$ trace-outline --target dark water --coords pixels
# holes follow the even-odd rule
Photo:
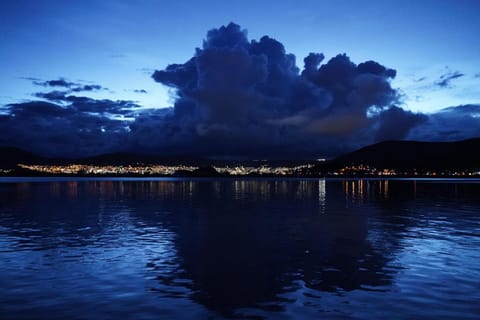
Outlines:
[[[219,319],[227,318],[316,319],[480,319],[480,182],[462,181],[302,180],[150,180],[10,181],[4,179],[0,185],[0,319],[114,319],[123,318],[146,319]]]

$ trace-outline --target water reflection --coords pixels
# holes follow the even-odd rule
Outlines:
[[[46,211],[53,208],[56,214],[85,219],[81,214],[96,208],[96,224],[84,221],[68,221],[67,225],[44,229],[43,243],[30,244],[41,249],[51,246],[82,246],[109,245],[114,242],[126,243],[130,233],[158,228],[159,224],[174,236],[167,254],[164,250],[152,250],[159,238],[150,233],[139,238],[144,244],[148,242],[150,252],[145,267],[160,284],[150,286],[149,290],[166,296],[187,295],[195,301],[225,315],[233,315],[238,308],[257,307],[279,310],[284,308],[280,295],[299,290],[299,280],[306,289],[333,292],[388,285],[393,277],[387,272],[381,272],[387,259],[377,252],[368,240],[367,216],[353,216],[345,211],[338,211],[333,215],[326,215],[327,192],[325,180],[311,181],[244,180],[240,181],[156,181],[126,182],[98,181],[58,183],[49,184],[50,195],[35,210]],[[23,196],[38,197],[38,187],[30,194],[24,192]],[[87,208],[84,199],[94,200],[93,208]],[[49,198],[62,206],[55,208]],[[107,233],[109,244],[102,242]],[[152,214],[160,210],[164,215]],[[112,239],[117,233],[120,238]],[[71,207],[73,200],[77,204]]]
[[[400,180],[366,179],[355,179],[351,180],[341,180],[343,193],[347,202],[362,202],[374,200],[391,200],[392,195],[394,199],[414,200],[417,197],[430,199],[435,197],[444,198],[447,196],[456,199],[478,193],[478,181],[473,179],[460,181],[437,180],[433,179],[415,180],[414,179]]]
[[[362,201],[372,199],[389,199],[389,180],[370,180],[356,179],[354,180],[346,180],[342,181],[343,190],[345,195],[346,201]],[[416,184],[416,181],[411,182]]]
[[[45,183],[43,187],[50,197],[60,199],[79,199],[86,196],[98,197],[113,200],[126,197],[159,199],[172,197],[176,198],[191,199],[207,194],[218,198],[226,195],[231,196],[236,200],[270,200],[276,198],[288,196],[297,199],[310,199],[316,197],[321,205],[325,206],[326,194],[326,179],[314,180],[266,180],[227,180],[221,181],[199,180],[182,180],[118,181],[98,180],[88,181],[68,181],[60,182],[56,181]],[[38,194],[37,189],[32,190],[32,186],[40,184],[33,182],[16,183],[16,191],[4,189],[15,198],[33,198]]]
[[[182,276],[191,279],[193,292],[192,299],[225,315],[232,315],[233,311],[239,308],[252,307],[283,310],[284,302],[278,297],[285,293],[300,290],[298,283],[300,279],[306,288],[329,292],[348,291],[368,287],[384,286],[389,284],[392,278],[391,274],[382,270],[387,259],[373,249],[367,238],[368,233],[366,217],[331,217],[324,219],[320,216],[314,217],[309,213],[290,212],[288,216],[280,213],[271,215],[266,212],[264,206],[250,206],[241,211],[232,211],[231,206],[228,215],[223,212],[215,212],[213,217],[211,211],[207,221],[199,223],[179,223],[177,231],[178,240],[175,244],[181,263]],[[170,283],[178,276],[173,274],[171,278],[160,278],[163,284]],[[196,208],[192,214],[196,215],[208,208]],[[281,222],[271,222],[278,218]],[[208,210],[216,210],[210,206]]]
[[[428,184],[411,181],[366,180],[335,181],[315,180],[199,180],[119,181],[82,181],[35,183],[0,184],[0,262],[0,282],[7,292],[20,283],[33,290],[45,290],[45,277],[56,267],[56,276],[66,283],[74,282],[69,289],[91,290],[91,300],[110,296],[105,292],[127,290],[123,285],[128,278],[128,290],[136,293],[138,306],[148,303],[154,314],[159,306],[195,303],[221,315],[231,317],[265,316],[272,317],[271,313],[286,312],[299,303],[316,311],[329,309],[329,303],[324,302],[330,295],[352,299],[362,291],[366,298],[375,293],[387,294],[399,279],[404,279],[408,267],[413,264],[409,249],[423,255],[434,255],[439,250],[447,250],[450,241],[464,237],[454,227],[464,230],[475,226],[471,213],[479,204],[479,185]],[[451,213],[431,206],[436,203],[444,204],[461,200],[463,211],[456,211],[455,222],[450,221]],[[470,243],[456,249],[465,256],[476,256],[468,250]],[[18,273],[14,267],[31,268],[32,273]],[[431,260],[431,273],[440,264]],[[126,311],[135,309],[135,303],[125,305]],[[470,261],[469,270],[476,270]],[[89,271],[93,276],[85,278]],[[161,299],[149,302],[154,297]]]

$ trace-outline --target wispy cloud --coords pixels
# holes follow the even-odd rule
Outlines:
[[[94,91],[105,90],[109,89],[97,84],[83,84],[78,82],[74,82],[67,80],[64,78],[55,79],[51,80],[46,80],[46,81],[35,78],[26,77],[25,79],[32,81],[33,84],[38,86],[58,88],[62,88],[70,90],[71,92]]]
[[[442,75],[441,75],[439,80],[435,82],[435,86],[436,85],[442,88],[449,88],[451,85],[452,80],[458,79],[459,78],[465,76],[465,74],[458,71],[453,71],[455,72],[449,72]]]

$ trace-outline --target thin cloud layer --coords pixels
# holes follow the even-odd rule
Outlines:
[[[410,134],[410,138],[415,140],[430,141],[455,141],[467,139],[474,137],[480,137],[480,105],[476,104],[471,104],[445,108],[436,113],[429,115],[426,121],[422,125],[415,128]]]

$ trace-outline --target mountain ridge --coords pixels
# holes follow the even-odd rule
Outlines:
[[[316,165],[320,170],[331,169],[337,169],[343,167],[357,165],[366,165],[382,169],[386,168],[407,169],[463,169],[480,167],[480,154],[475,150],[480,150],[480,137],[465,140],[449,142],[431,142],[404,140],[389,140],[366,146],[328,161]],[[119,152],[81,158],[53,158],[43,157],[15,147],[0,147],[0,168],[15,168],[19,163],[26,164],[64,165],[72,163],[94,165],[135,165],[139,164],[148,165],[161,164],[170,165],[187,164],[200,166],[219,165],[218,161],[191,155],[167,156],[127,152]],[[288,160],[282,161],[233,161],[223,161],[222,165],[229,164],[239,164],[260,165],[264,164],[295,165],[300,161],[293,162]],[[314,159],[307,160],[302,163],[315,163]]]
[[[340,156],[329,162],[329,166],[336,167],[355,165],[367,165],[382,169],[388,168],[407,169],[455,169],[476,168],[480,167],[480,154],[475,150],[480,150],[480,138],[470,138],[472,139],[448,142],[430,142],[406,140],[393,140],[385,141],[370,145]]]

